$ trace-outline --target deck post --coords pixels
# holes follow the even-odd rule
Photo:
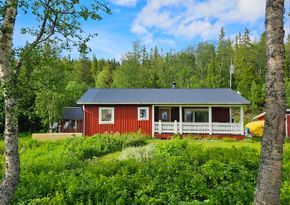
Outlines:
[[[155,108],[153,104],[152,107],[152,114],[151,118],[152,122],[152,138],[154,138],[155,128]]]
[[[209,119],[209,134],[212,135],[212,107],[210,106],[208,107]]]
[[[174,133],[177,134],[177,120],[175,120],[174,123]]]
[[[229,122],[232,123],[233,123],[232,120],[232,109],[233,108],[229,107]]]
[[[179,132],[181,136],[183,134],[182,129],[182,106],[179,106]]]
[[[244,117],[243,106],[241,106],[240,109],[240,117],[241,131],[241,135],[244,135]]]
[[[162,125],[161,120],[159,120],[158,127],[159,134],[161,134],[162,129]]]

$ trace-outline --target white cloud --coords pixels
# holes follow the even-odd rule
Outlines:
[[[265,13],[265,0],[239,0],[234,8],[221,17],[221,21],[225,23],[235,22],[239,22],[243,23],[248,22],[252,23],[256,22],[259,18],[263,17]]]
[[[222,26],[226,26],[232,23],[248,23],[253,24],[264,16],[265,4],[265,0],[206,0],[202,1],[194,0],[147,0],[147,4],[141,11],[132,24],[131,31],[136,34],[143,36],[147,36],[157,30],[172,36],[179,37],[183,37],[188,39],[192,39],[198,36],[206,40],[216,37],[221,27]]]
[[[123,6],[132,7],[136,5],[137,1],[138,0],[110,0],[115,4]]]

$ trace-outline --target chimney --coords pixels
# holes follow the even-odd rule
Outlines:
[[[172,85],[172,89],[176,89],[176,82],[173,82]]]

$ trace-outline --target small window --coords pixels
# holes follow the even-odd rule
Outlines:
[[[138,120],[149,120],[149,108],[147,107],[139,107],[138,110]]]
[[[106,107],[108,108],[101,107],[103,108],[99,108],[99,124],[114,124],[114,108],[112,107]]]

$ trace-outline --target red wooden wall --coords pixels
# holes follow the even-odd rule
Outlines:
[[[115,106],[105,105],[100,106],[94,105],[84,105],[85,121],[85,135],[90,136],[99,133],[123,133],[136,132],[141,131],[141,133],[148,135],[152,135],[152,111],[151,106],[141,105],[143,106],[133,105],[119,105]],[[114,124],[99,124],[99,117],[98,119],[99,111],[99,107],[114,107]],[[146,120],[138,121],[137,111],[138,113],[138,107],[149,107],[149,120]]]
[[[212,110],[212,121],[215,122],[230,122],[229,108],[217,107],[213,107]]]
[[[290,115],[288,114],[285,116],[286,118],[285,124],[286,122],[288,123],[284,126],[287,126],[286,130],[287,130],[286,136],[290,137]]]

